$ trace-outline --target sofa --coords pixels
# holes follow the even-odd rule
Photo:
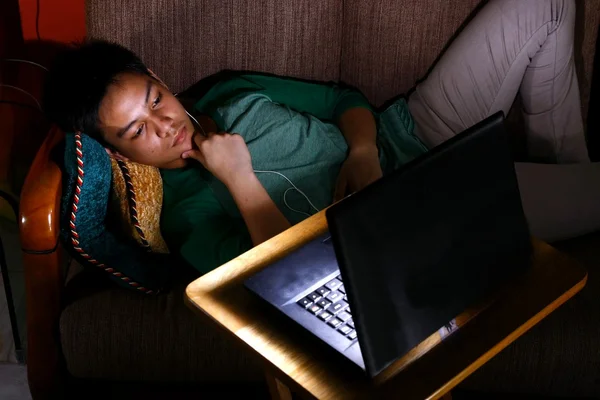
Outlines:
[[[50,130],[31,167],[21,195],[20,229],[26,278],[29,385],[34,399],[104,395],[132,397],[194,392],[223,397],[236,393],[252,398],[266,395],[260,363],[246,354],[241,347],[185,307],[182,292],[193,276],[181,276],[170,292],[152,298],[113,286],[99,271],[84,269],[69,260],[58,238],[59,199],[61,194],[61,167],[57,147],[64,134],[55,127]],[[481,4],[481,0],[320,0],[88,0],[85,7],[88,36],[116,41],[134,50],[174,92],[182,91],[201,79],[224,69],[259,71],[307,79],[344,82],[361,89],[376,107],[398,94],[408,92],[425,74],[458,30]],[[582,261],[589,271],[589,282],[582,292],[485,365],[458,388],[466,393],[532,394],[571,397],[600,397],[600,233],[553,245]],[[599,2],[578,0],[576,63],[581,88],[582,110],[587,121],[600,13]],[[520,132],[519,114],[511,113],[511,131]]]

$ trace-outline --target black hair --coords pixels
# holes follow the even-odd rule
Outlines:
[[[117,82],[117,75],[124,73],[134,73],[151,76],[149,70],[135,53],[118,44],[102,40],[89,40],[58,55],[46,79],[43,96],[43,108],[49,119],[65,131],[81,131],[104,143],[99,125],[99,108],[109,86]]]

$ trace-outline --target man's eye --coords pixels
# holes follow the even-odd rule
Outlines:
[[[159,94],[155,100],[154,101],[152,107],[153,105],[153,108],[157,106],[160,103],[162,96],[159,92]]]
[[[144,124],[143,126],[142,124],[135,133],[136,138],[138,136],[142,133],[143,129]]]

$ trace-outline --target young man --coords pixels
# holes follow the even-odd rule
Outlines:
[[[534,234],[549,241],[600,229],[600,165],[588,163],[573,56],[574,1],[567,0],[493,0],[487,4],[452,44],[430,75],[407,100],[398,100],[381,113],[374,113],[361,93],[342,87],[260,75],[237,75],[218,82],[194,103],[192,113],[207,115],[209,123],[195,124],[177,98],[127,49],[105,42],[91,42],[63,55],[49,75],[45,104],[48,115],[65,130],[79,130],[102,142],[111,156],[160,167],[164,183],[162,231],[172,252],[179,254],[203,274],[284,230],[350,192],[356,192],[411,159],[497,111],[508,112],[519,90],[523,100],[529,150],[533,159],[570,165],[516,164],[525,211]]]

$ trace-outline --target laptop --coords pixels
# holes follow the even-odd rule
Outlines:
[[[524,272],[531,264],[531,241],[523,210],[502,112],[490,117],[360,191],[327,209],[328,233],[315,239],[247,279],[245,287],[311,334],[374,377],[425,339],[448,324],[458,315],[487,296],[517,274]]]

